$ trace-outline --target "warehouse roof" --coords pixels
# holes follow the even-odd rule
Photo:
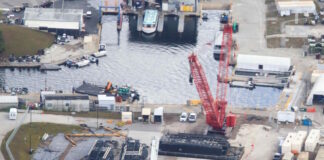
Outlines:
[[[324,74],[323,74],[319,76],[316,81],[307,100],[306,104],[308,105],[312,105],[313,103],[313,96],[316,95],[323,95],[324,97]]]
[[[51,21],[70,22],[79,22],[83,15],[83,10],[77,9],[64,9],[46,8],[26,8],[25,12],[24,13],[24,20],[28,20],[47,21]]]
[[[281,8],[279,9],[290,8],[299,7],[303,8],[308,7],[314,7],[315,9],[315,5],[313,0],[277,0],[276,3],[277,3],[277,7]]]
[[[288,71],[292,64],[291,63],[291,59],[286,57],[277,57],[267,56],[251,55],[247,55],[239,54],[237,57],[237,63],[236,68],[245,69],[258,69],[259,64],[260,65],[263,65],[263,69],[265,70],[280,71]]]
[[[89,96],[88,95],[84,95],[68,94],[57,94],[53,95],[45,95],[45,100],[89,100]]]
[[[16,103],[18,103],[18,97],[16,96],[0,96],[0,104]]]

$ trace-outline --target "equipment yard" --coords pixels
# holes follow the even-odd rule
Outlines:
[[[2,124],[0,128],[1,154],[0,159],[9,160],[64,160],[192,160],[205,159],[228,160],[324,160],[324,29],[324,3],[320,0],[236,0],[231,2],[222,0],[151,1],[85,0],[72,1],[62,0],[27,0],[17,1],[3,0],[0,5],[0,120]]]

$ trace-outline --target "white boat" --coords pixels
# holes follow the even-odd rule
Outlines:
[[[146,11],[145,9],[143,24],[142,31],[147,34],[150,34],[156,32],[158,19],[158,11],[156,10],[151,9],[147,9]]]
[[[106,52],[107,51],[101,51],[97,52],[91,55],[97,58],[102,57],[107,55]]]
[[[77,67],[82,67],[86,66],[90,64],[90,61],[88,60],[83,60],[81,61],[80,61],[76,63]]]

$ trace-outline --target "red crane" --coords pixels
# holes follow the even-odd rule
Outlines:
[[[191,75],[193,79],[195,84],[204,108],[206,115],[206,120],[207,124],[211,126],[214,130],[218,131],[222,131],[224,126],[225,116],[225,112],[227,104],[226,96],[227,94],[227,88],[228,74],[229,62],[231,57],[232,39],[232,28],[228,23],[224,27],[220,58],[219,63],[217,79],[218,79],[216,94],[216,99],[214,100],[208,84],[206,76],[197,56],[193,53],[188,57],[191,71]],[[236,119],[234,115],[228,115],[226,121],[226,126],[230,127],[234,127]]]

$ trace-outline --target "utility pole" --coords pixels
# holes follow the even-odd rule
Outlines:
[[[96,106],[97,112],[97,129],[99,129],[98,122],[98,115],[99,117],[98,112],[99,114],[98,110],[98,106]]]
[[[30,128],[29,133],[30,137],[28,138],[30,138],[29,147],[29,154],[32,154],[33,150],[32,152],[32,132],[31,134],[32,130],[32,111],[30,107],[31,106],[28,107],[30,114]]]

